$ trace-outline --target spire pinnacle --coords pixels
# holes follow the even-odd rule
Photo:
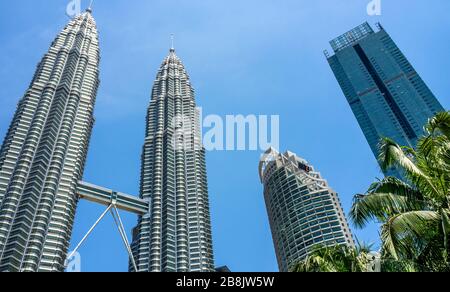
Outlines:
[[[89,6],[86,10],[87,12],[92,13],[92,8],[94,0],[91,0]]]
[[[171,47],[170,51],[173,52],[175,51],[174,44],[174,37],[175,39],[173,32],[171,35]]]

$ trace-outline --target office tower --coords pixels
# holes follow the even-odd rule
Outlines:
[[[38,66],[29,88],[18,104],[17,109],[0,151],[0,271],[63,271],[78,200],[76,193],[77,183],[82,177],[93,121],[93,112],[97,89],[99,84],[99,46],[96,25],[90,10],[72,19],[56,38]]]
[[[196,108],[194,92],[184,66],[172,48],[160,67],[152,92],[152,97],[148,110],[145,141],[142,156],[141,185],[140,198],[150,202],[150,213],[139,217],[137,226],[134,230],[132,248],[139,271],[163,272],[214,271],[209,204],[205,158],[205,152],[201,140],[199,112]]]
[[[276,253],[280,271],[287,272],[298,262],[305,259],[315,246],[328,246],[341,245],[354,246],[354,242],[337,193],[332,190],[318,172],[306,161],[290,152],[281,154],[273,149],[269,149],[262,158],[259,167],[260,180],[264,186],[264,195]]]
[[[358,121],[375,156],[379,156],[379,142],[382,137],[389,137],[401,145],[415,147],[419,139],[424,132],[423,128],[427,121],[437,113],[445,110],[382,26],[378,24],[378,32],[374,31],[368,23],[364,23],[330,42],[335,54],[331,56],[326,52],[327,59]],[[391,170],[384,174],[402,177],[396,170]]]

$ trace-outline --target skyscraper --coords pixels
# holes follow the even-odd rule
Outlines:
[[[38,66],[36,72],[28,90],[20,101],[0,152],[0,271],[63,271],[78,200],[76,193],[77,184],[82,177],[89,141],[94,120],[93,113],[97,89],[99,85],[99,46],[96,25],[89,8],[86,12],[74,18],[69,23],[56,38]]]
[[[181,272],[192,271],[214,271],[213,253],[205,157],[205,152],[201,140],[199,113],[196,107],[194,92],[184,66],[172,48],[159,69],[152,91],[152,97],[148,110],[145,141],[142,156],[141,185],[140,198],[150,202],[150,213],[138,219],[138,226],[134,229],[132,248],[139,271],[164,272],[177,271]]]
[[[304,260],[315,246],[330,246],[339,245],[354,246],[352,235],[337,194],[329,187],[327,182],[321,176],[308,162],[290,152],[282,154],[270,148],[264,155],[259,165],[259,174],[264,187],[264,195],[280,272],[287,272],[299,261]]]
[[[382,137],[389,137],[401,145],[415,147],[419,139],[424,132],[423,128],[430,117],[445,110],[382,26],[378,24],[378,29],[376,33],[367,22],[338,37],[330,42],[335,53],[332,57],[326,52],[328,61],[354,113],[375,156],[379,156],[378,144]],[[387,175],[402,176],[394,170],[390,170]]]

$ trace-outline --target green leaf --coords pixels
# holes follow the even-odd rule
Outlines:
[[[450,139],[450,112],[448,111],[446,112],[438,113],[436,116],[429,120],[429,121],[425,128],[431,134],[436,134],[438,131],[442,133],[449,141]]]
[[[450,232],[450,225],[449,210],[442,210],[442,227],[444,235],[444,245],[446,250],[448,251],[449,245],[448,247],[449,242]]]
[[[375,219],[381,222],[385,222],[392,216],[411,211],[417,211],[423,209],[423,202],[411,199],[406,196],[397,195],[394,189],[391,193],[374,193],[366,195],[362,195],[356,196],[349,216],[351,220],[357,228],[362,228],[369,222],[374,219]],[[416,196],[415,194],[410,196]]]
[[[429,231],[430,226],[434,225],[440,221],[440,214],[433,211],[413,211],[396,215],[391,217],[382,228],[381,236],[383,243],[383,249],[396,260],[399,260],[402,256],[409,255],[414,252],[414,243],[424,239]]]
[[[432,180],[423,172],[421,168],[416,165],[412,159],[405,154],[400,146],[392,140],[388,138],[381,139],[380,148],[381,152],[379,158],[382,169],[386,171],[387,170],[394,166],[402,170],[411,182],[414,183],[418,190],[419,190],[425,195],[430,196],[428,197],[438,196],[442,197],[442,191],[436,187]],[[422,155],[418,155],[419,159]]]

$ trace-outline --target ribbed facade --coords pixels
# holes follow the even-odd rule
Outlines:
[[[20,101],[0,152],[0,271],[63,271],[66,256],[72,231],[73,222],[78,200],[76,193],[77,183],[82,177],[93,123],[93,113],[96,94],[99,83],[99,47],[96,23],[88,10],[71,21],[56,38],[38,66],[36,72],[28,90]]]
[[[264,186],[264,195],[280,272],[287,272],[299,261],[304,260],[311,251],[314,246],[328,246],[341,245],[354,246],[353,238],[337,193],[330,188],[326,180],[307,162],[290,152],[280,154],[271,148],[265,155],[260,164],[259,169],[261,180]]]
[[[378,157],[379,153],[378,145],[382,137],[389,137],[401,145],[415,147],[419,138],[424,134],[423,128],[427,121],[437,113],[445,110],[386,31],[379,25],[376,33],[368,23],[364,23],[330,42],[335,54],[327,57],[328,61],[346,97],[375,156]],[[401,177],[394,169],[385,174]]]
[[[141,188],[140,197],[150,203],[150,213],[139,218],[138,225],[134,230],[132,247],[139,271],[161,272],[214,271],[213,253],[205,157],[205,151],[202,145],[199,116],[195,101],[194,92],[183,64],[175,53],[173,48],[162,64],[155,81],[147,117],[146,137],[142,155]]]

